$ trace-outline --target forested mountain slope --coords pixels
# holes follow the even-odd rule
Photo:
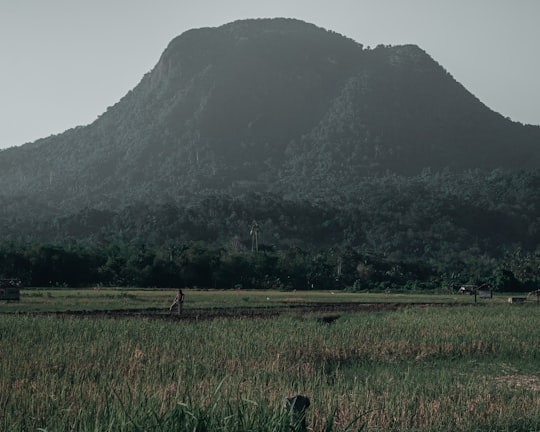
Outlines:
[[[200,192],[237,195],[252,191],[276,193],[289,199],[330,198],[337,192],[353,194],[360,179],[390,172],[414,176],[427,168],[436,171],[446,168],[459,172],[471,169],[527,169],[540,167],[540,128],[514,123],[489,109],[457,82],[426,53],[416,46],[380,46],[372,50],[340,35],[300,21],[285,19],[239,21],[216,28],[193,29],[172,40],[157,64],[134,89],[90,125],[0,152],[0,193],[6,201],[23,200],[42,214],[68,214],[86,208],[118,210],[135,203],[184,203]]]
[[[167,286],[181,284],[234,286],[239,281],[249,287],[285,286],[293,288],[345,286],[363,289],[400,287],[449,287],[469,281],[489,281],[502,290],[537,288],[540,277],[540,127],[517,124],[490,110],[418,46],[381,46],[371,49],[340,35],[297,20],[242,20],[219,27],[191,30],[172,40],[155,66],[137,86],[91,124],[0,152],[0,277],[21,277],[26,283],[84,284],[95,283]],[[260,253],[252,253],[252,225],[257,224]],[[343,270],[336,280],[336,268]]]
[[[526,172],[506,172],[426,173],[410,177],[391,175],[367,178],[357,185],[356,193],[346,196],[338,194],[330,200],[293,200],[269,193],[250,193],[234,197],[225,194],[197,195],[187,203],[152,205],[145,203],[134,204],[118,211],[86,209],[68,216],[51,217],[50,211],[39,217],[0,217],[0,275],[21,277],[29,284],[120,284],[147,286],[182,286],[189,283],[200,286],[232,287],[239,282],[248,287],[276,287],[329,289],[335,287],[338,264],[341,270],[338,286],[383,290],[388,287],[456,289],[463,283],[491,283],[499,290],[536,290],[540,281],[540,170]],[[258,252],[253,252],[252,227],[255,220],[258,225]],[[8,204],[13,207],[26,205],[15,201]]]

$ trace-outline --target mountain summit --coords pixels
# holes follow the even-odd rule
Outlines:
[[[359,178],[383,173],[416,174],[423,170],[520,169],[540,168],[540,127],[526,126],[510,121],[486,107],[418,46],[379,46],[370,50],[345,36],[293,19],[240,20],[220,27],[190,30],[171,41],[152,71],[145,75],[137,86],[91,124],[15,148],[0,151],[0,186],[4,197],[21,197],[72,211],[85,207],[118,208],[136,201],[158,202],[175,201],[198,192],[262,190],[283,194],[316,190],[322,193],[353,184]]]

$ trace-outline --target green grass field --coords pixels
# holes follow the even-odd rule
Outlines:
[[[184,290],[186,295],[185,308],[238,307],[275,307],[294,303],[357,302],[380,303],[394,302],[399,303],[435,303],[474,304],[474,296],[430,294],[414,294],[354,293],[335,291],[298,291],[216,290]],[[89,289],[65,289],[36,288],[21,290],[21,302],[0,302],[0,312],[40,312],[108,310],[167,309],[174,298],[176,291],[172,289],[135,289],[113,288]],[[476,299],[479,304],[493,304],[506,302],[508,295],[500,294],[493,299],[487,300]]]
[[[0,431],[288,431],[291,419],[283,404],[284,398],[300,393],[309,396],[312,404],[307,411],[308,431],[540,431],[540,346],[537,335],[540,322],[540,306],[531,301],[517,305],[506,304],[506,296],[474,305],[471,297],[422,296],[328,293],[186,291],[186,308],[278,305],[284,302],[400,301],[412,303],[459,302],[463,305],[429,307],[413,306],[397,310],[341,314],[329,325],[315,313],[304,315],[293,311],[266,319],[219,319],[196,321],[176,321],[140,317],[110,318],[23,313],[27,311],[91,310],[147,308],[168,309],[174,290],[24,290],[20,303],[0,304],[0,372]]]

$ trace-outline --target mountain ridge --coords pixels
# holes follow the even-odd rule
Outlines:
[[[158,202],[177,201],[201,192],[240,193],[247,191],[266,191],[292,196],[330,196],[337,189],[352,189],[359,178],[393,172],[412,176],[424,170],[529,169],[540,168],[540,127],[520,125],[492,111],[469,92],[423,50],[415,45],[381,46],[369,50],[353,40],[302,21],[286,19],[239,20],[216,28],[191,29],[171,41],[153,69],[130,91],[92,123],[0,153],[0,187],[5,197],[24,196],[68,212],[87,207],[119,208],[136,201]]]

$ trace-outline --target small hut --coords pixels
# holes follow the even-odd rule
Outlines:
[[[18,279],[0,279],[0,301],[20,301],[20,295],[21,281]]]

